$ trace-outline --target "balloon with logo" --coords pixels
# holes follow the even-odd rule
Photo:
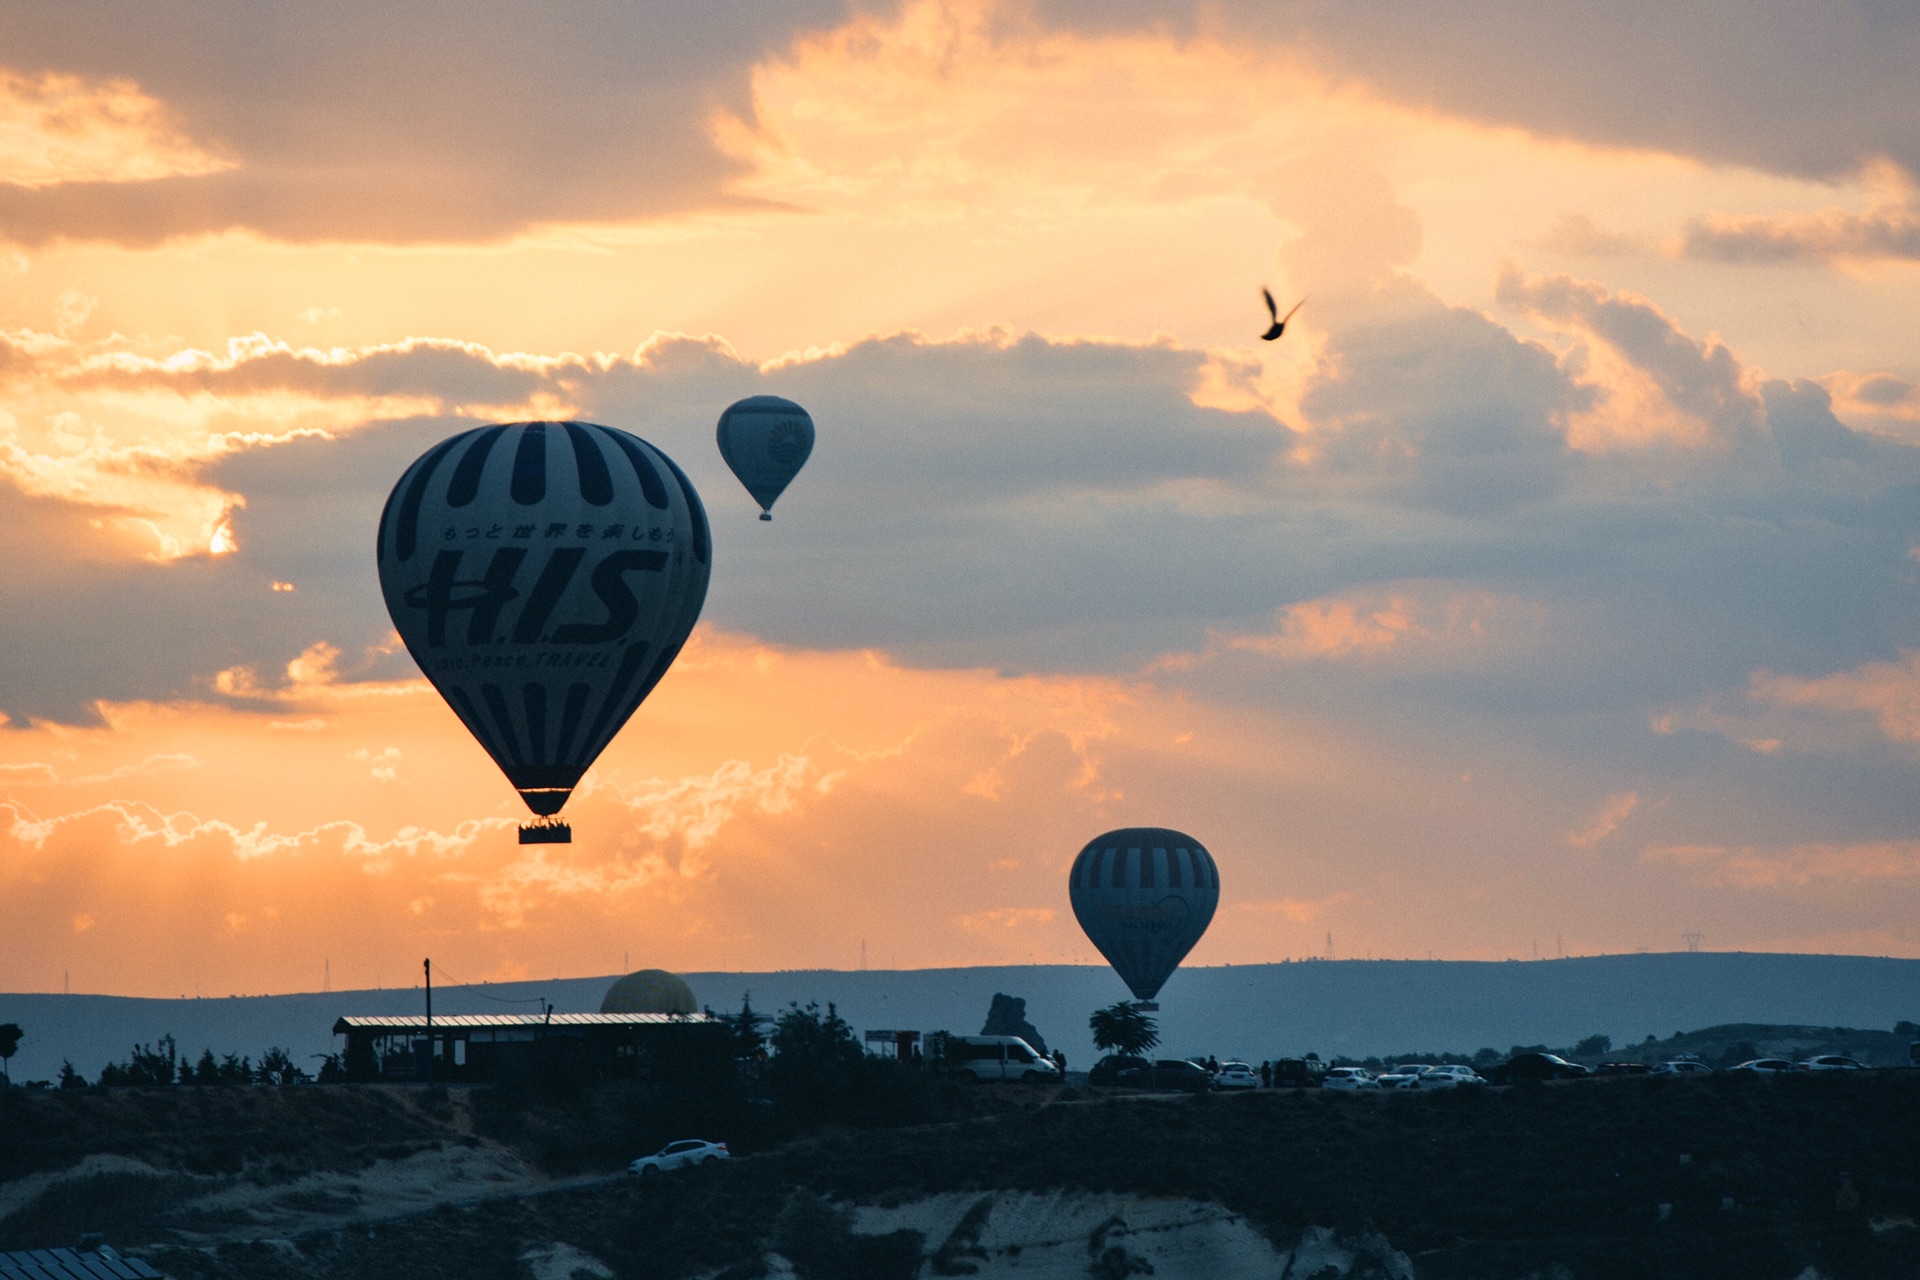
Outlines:
[[[729,406],[721,415],[717,429],[718,448],[725,462],[762,508],[760,520],[771,521],[771,507],[805,463],[814,444],[815,426],[805,409],[790,400],[766,395],[745,398]]]
[[[1070,870],[1069,891],[1072,909],[1085,932],[1140,1002],[1150,1001],[1207,929],[1219,902],[1219,872],[1209,852],[1191,837],[1169,828],[1143,827],[1113,830],[1087,843]]]
[[[381,587],[392,621],[414,659],[539,819],[521,829],[521,843],[566,842],[571,830],[555,818],[583,773],[667,672],[698,618],[709,583],[711,549],[708,522],[695,488],[672,459],[631,433],[571,420],[484,426],[456,434],[427,451],[399,477],[380,520],[377,551]]]

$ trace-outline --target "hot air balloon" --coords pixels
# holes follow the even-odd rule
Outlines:
[[[779,397],[762,395],[743,399],[729,406],[718,419],[717,438],[720,453],[734,474],[762,508],[760,520],[771,521],[771,507],[805,463],[813,447],[815,432],[811,418],[800,405]]]
[[[396,483],[380,521],[377,551],[381,587],[394,625],[420,667],[539,818],[521,828],[521,843],[566,843],[571,830],[555,818],[581,776],[664,675],[696,622],[708,587],[711,553],[708,523],[696,490],[672,459],[632,434],[571,420],[484,426],[449,437],[416,460]]]
[[[1090,841],[1075,860],[1069,878],[1070,902],[1082,928],[1140,1002],[1150,1002],[1209,925],[1219,901],[1219,880],[1216,865],[1207,850],[1191,837],[1171,829],[1144,827],[1113,830]]]

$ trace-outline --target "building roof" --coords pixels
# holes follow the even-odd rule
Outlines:
[[[163,1280],[162,1274],[141,1260],[120,1255],[111,1249],[103,1248],[97,1252],[77,1253],[69,1249],[0,1252],[0,1280]]]
[[[449,1015],[433,1017],[432,1024],[435,1029],[509,1029],[555,1027],[611,1026],[621,1027],[711,1023],[720,1020],[707,1014],[611,1013],[556,1013],[549,1015],[529,1014]],[[397,1033],[427,1030],[428,1020],[422,1015],[379,1016],[347,1015],[339,1018],[333,1028],[333,1034],[343,1034],[351,1030]]]

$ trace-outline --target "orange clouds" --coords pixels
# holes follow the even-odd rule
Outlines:
[[[1604,840],[1615,832],[1619,827],[1638,808],[1639,796],[1634,792],[1624,792],[1613,796],[1589,819],[1580,827],[1568,833],[1566,842],[1577,847],[1590,847]]]
[[[1748,694],[1753,701],[1776,706],[1809,709],[1833,715],[1864,714],[1870,716],[1888,741],[1898,743],[1920,742],[1920,650],[1906,650],[1899,662],[1871,662],[1847,671],[1808,680],[1757,672]]]
[[[1698,883],[1760,890],[1791,889],[1822,883],[1910,881],[1920,878],[1920,841],[1891,841],[1864,843],[1816,843],[1782,847],[1683,845],[1650,845],[1642,854],[1643,862],[1669,863],[1687,868]]]
[[[127,79],[92,80],[62,74],[20,75],[0,69],[0,183],[33,189],[68,183],[123,183],[216,173],[234,167],[234,161],[216,156],[188,138],[168,108]]]

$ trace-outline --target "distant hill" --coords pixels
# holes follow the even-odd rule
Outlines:
[[[1159,1024],[1167,1051],[1260,1059],[1314,1053],[1357,1057],[1546,1044],[1565,1047],[1594,1034],[1607,1035],[1618,1049],[1727,1024],[1889,1030],[1900,1020],[1920,1020],[1920,959],[1750,953],[1680,953],[1511,962],[1333,961],[1184,969],[1161,992]],[[170,1000],[36,994],[0,995],[0,1022],[18,1022],[27,1033],[12,1064],[16,1081],[53,1078],[65,1058],[91,1078],[110,1060],[125,1060],[132,1045],[172,1033],[182,1051],[258,1054],[271,1045],[286,1046],[301,1063],[338,1047],[330,1028],[340,1014],[414,1012],[422,1006],[417,988],[238,998]],[[979,1030],[996,992],[1024,998],[1028,1020],[1078,1068],[1095,1057],[1086,1029],[1088,1013],[1128,995],[1110,969],[1090,966],[1005,966],[956,969],[686,974],[700,1000],[717,1009],[736,1010],[745,994],[760,1011],[775,1012],[791,1002],[833,1002],[856,1029]],[[435,989],[435,1011],[442,1014],[537,1010],[542,997],[560,1011],[593,1011],[615,974],[601,977]]]

